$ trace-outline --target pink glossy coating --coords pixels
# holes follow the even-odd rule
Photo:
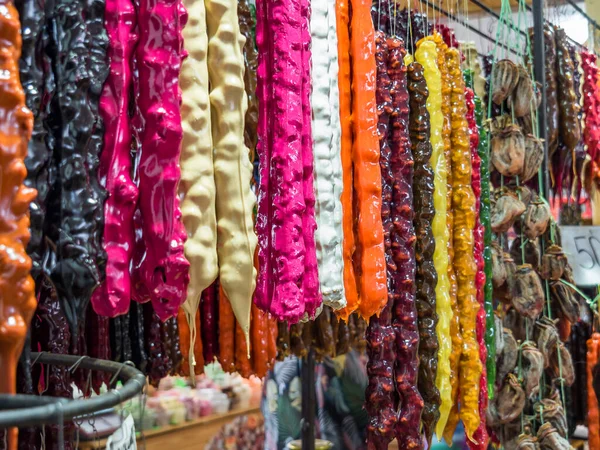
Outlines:
[[[267,34],[268,26],[268,0],[256,0],[256,41],[258,49],[257,88],[257,97],[259,105],[259,111],[257,151],[259,157],[260,181],[258,192],[258,205],[255,225],[258,241],[258,268],[257,283],[253,301],[262,310],[269,311],[270,307],[273,285],[276,276],[272,270],[273,265],[271,261],[272,243],[271,229],[272,225],[272,208],[270,191],[271,187],[270,179],[271,143],[269,137],[269,107],[272,101],[270,95],[272,91],[271,70],[271,45],[272,41]]]
[[[107,256],[106,279],[94,292],[91,300],[95,312],[102,316],[113,317],[128,312],[130,301],[130,281],[129,268],[133,250],[134,238],[133,216],[138,195],[138,190],[131,177],[131,123],[128,111],[132,84],[131,60],[137,41],[135,9],[131,0],[106,0],[105,25],[109,39],[108,55],[110,62],[110,71],[104,86],[100,102],[100,112],[105,125],[104,147],[100,157],[98,176],[108,195],[105,205],[104,246]]]
[[[132,297],[138,300],[145,300],[148,293],[157,314],[163,321],[175,315],[180,305],[185,301],[189,274],[189,264],[182,253],[185,240],[177,192],[180,175],[179,159],[182,139],[182,132],[180,111],[181,93],[179,86],[179,74],[182,60],[185,56],[181,32],[187,21],[187,14],[183,5],[179,0],[139,0],[137,14],[140,36],[136,52],[136,64],[138,73],[136,126],[140,127],[139,138],[139,160],[137,178],[139,182],[139,206],[142,245],[136,245],[136,252],[133,279],[135,288],[138,292]]]
[[[486,321],[484,285],[486,280],[484,269],[483,253],[484,249],[484,228],[480,220],[481,178],[481,160],[478,153],[479,139],[479,133],[476,122],[475,113],[474,93],[472,89],[466,87],[465,98],[467,109],[467,119],[469,126],[472,174],[471,179],[471,185],[475,198],[475,213],[476,223],[473,231],[474,243],[474,257],[477,268],[475,280],[475,286],[477,293],[477,300],[480,306],[476,319],[476,334],[479,347],[479,356],[482,363],[482,373],[479,384],[480,389],[479,396],[480,425],[475,431],[473,436],[474,442],[467,439],[468,447],[472,450],[484,450],[488,448],[489,438],[487,431],[485,415],[487,410],[488,397],[486,369],[487,351],[485,341]]]
[[[302,116],[303,120],[302,139],[303,185],[304,200],[306,207],[302,221],[302,229],[304,238],[305,254],[305,262],[303,283],[305,310],[309,317],[314,317],[315,313],[322,303],[318,273],[318,263],[316,253],[315,233],[317,226],[315,216],[315,205],[314,172],[313,163],[314,163],[310,96],[311,92],[311,36],[309,28],[311,10],[309,0],[300,0],[301,16],[302,62]]]

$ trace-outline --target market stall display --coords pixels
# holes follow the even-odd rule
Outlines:
[[[509,448],[567,449],[575,424],[582,424],[583,397],[589,406],[590,441],[598,438],[596,380],[598,374],[597,299],[577,286],[552,205],[584,205],[598,186],[598,109],[600,93],[595,53],[573,43],[557,23],[536,21],[541,37],[525,27],[526,4],[521,0],[514,15],[507,0],[502,0],[490,55],[477,54],[477,44],[457,41],[454,22],[472,30],[464,4],[457,11],[409,9],[392,0],[167,0],[13,1],[0,0],[0,63],[7,75],[0,83],[0,153],[5,156],[1,218],[4,257],[0,364],[4,375],[1,391],[70,398],[79,390],[86,396],[111,388],[114,378],[72,367],[31,368],[30,350],[131,362],[147,375],[150,386],[164,386],[170,376],[190,376],[192,396],[170,395],[148,401],[158,423],[194,418],[204,395],[220,407],[226,402],[220,393],[209,393],[200,374],[217,361],[224,372],[249,379],[266,377],[277,361],[293,355],[305,361],[327,361],[354,350],[366,356],[367,385],[364,395],[367,448],[384,449],[395,440],[402,449],[430,448],[434,434],[450,443],[461,421],[469,449],[486,449],[490,442]],[[545,55],[544,90],[534,76],[540,55],[532,51],[535,38]],[[34,427],[20,432],[23,447],[42,441]],[[55,425],[45,436],[44,445],[53,446],[62,438]],[[545,124],[538,113],[545,91]],[[16,448],[16,433],[9,432],[9,450]],[[507,35],[516,43],[510,49],[502,41]],[[17,355],[22,351],[17,384]],[[162,418],[164,408],[176,413]]]

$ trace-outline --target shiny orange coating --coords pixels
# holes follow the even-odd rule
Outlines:
[[[234,373],[236,370],[235,352],[236,332],[236,323],[234,314],[231,305],[222,288],[219,286],[219,361],[222,367],[225,372]]]
[[[478,408],[479,392],[479,383],[482,370],[476,333],[476,321],[479,304],[476,297],[475,278],[477,269],[474,257],[474,244],[473,231],[475,223],[475,198],[471,185],[471,163],[470,144],[466,117],[465,86],[460,66],[460,52],[452,47],[446,53],[446,61],[451,85],[451,120],[452,130],[451,135],[452,193],[452,206],[454,210],[453,236],[454,250],[453,265],[457,280],[457,298],[462,342],[459,366],[460,414],[467,436],[471,441],[480,421]],[[451,440],[456,424],[456,416],[451,412],[444,434],[446,441]]]
[[[349,0],[336,0],[336,17],[339,63],[338,81],[340,101],[341,147],[341,154],[343,185],[341,196],[342,210],[343,242],[342,248],[344,267],[344,289],[347,302],[347,306],[335,312],[339,317],[347,321],[350,314],[358,308],[359,302],[353,259],[356,248],[355,238],[353,201],[354,197],[353,176],[353,145],[352,106],[350,47],[349,22]]]
[[[361,316],[367,320],[374,315],[378,315],[387,302],[386,270],[381,211],[381,175],[379,163],[380,150],[377,131],[376,88],[375,39],[374,29],[370,13],[371,0],[351,0],[352,10],[350,52],[352,60],[352,95],[354,141],[353,148],[355,201],[357,213],[356,222],[358,241],[357,255],[355,259],[355,268],[358,281],[360,299],[359,310]]]
[[[0,0],[0,178],[2,182],[0,186],[0,366],[0,393],[9,394],[16,394],[16,375],[18,358],[23,347],[28,327],[36,306],[33,280],[29,273],[32,263],[25,250],[30,238],[29,225],[29,204],[36,196],[36,191],[25,186],[26,169],[24,163],[33,125],[32,113],[25,106],[25,98],[19,77],[18,62],[21,51],[21,29],[17,11],[11,0]],[[17,447],[17,429],[10,429],[7,433],[8,448],[12,450]]]
[[[587,396],[588,416],[587,424],[589,432],[588,443],[590,449],[600,448],[600,420],[599,405],[593,385],[593,370],[598,362],[600,346],[600,333],[593,333],[591,337],[587,342],[587,363],[586,367],[587,375]]]

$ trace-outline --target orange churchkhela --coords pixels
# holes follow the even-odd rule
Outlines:
[[[34,281],[30,275],[31,261],[25,250],[30,237],[29,226],[29,205],[36,195],[36,191],[23,185],[26,175],[24,161],[33,124],[32,114],[25,106],[25,96],[20,83],[18,65],[21,49],[20,24],[17,11],[10,0],[0,0],[0,51],[0,107],[0,196],[0,366],[2,370],[0,377],[0,392],[11,394],[16,393],[16,369],[19,356],[23,347],[28,326],[36,306],[34,291]],[[17,441],[17,430],[13,429],[8,432],[9,449],[16,449]]]

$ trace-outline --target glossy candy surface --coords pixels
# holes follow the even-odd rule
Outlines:
[[[379,146],[377,134],[376,87],[375,42],[373,25],[370,14],[370,0],[351,0],[352,15],[350,27],[351,31],[352,89],[354,142],[353,147],[354,175],[354,187],[356,194],[357,213],[360,218],[357,222],[357,252],[354,257],[356,275],[358,280],[360,300],[359,310],[363,318],[367,320],[374,314],[378,314],[387,302],[387,293],[383,236],[383,229],[381,219],[381,177],[379,165]]]
[[[476,297],[475,280],[477,269],[473,256],[473,230],[475,226],[475,200],[471,184],[472,169],[465,101],[465,87],[460,68],[460,56],[458,50],[451,48],[446,55],[451,87],[452,155],[453,191],[454,227],[454,268],[456,273],[458,290],[457,295],[462,342],[459,365],[460,405],[460,417],[464,423],[467,437],[472,440],[473,434],[478,427],[480,422],[478,403],[479,397],[479,382],[481,374],[481,364],[476,332],[476,326],[479,304]],[[451,413],[444,435],[446,440],[450,441],[459,417]]]
[[[410,97],[410,118],[409,127],[412,149],[415,165],[413,189],[414,208],[415,212],[414,223],[416,238],[416,301],[420,339],[419,344],[419,366],[418,385],[420,394],[424,401],[422,420],[426,438],[430,442],[439,414],[440,395],[436,386],[438,341],[436,331],[437,320],[435,288],[438,281],[433,259],[435,248],[435,243],[431,226],[435,211],[433,202],[434,176],[430,162],[432,151],[430,140],[430,120],[426,105],[429,94],[422,65],[416,61],[408,64],[408,86]]]
[[[140,0],[136,11],[139,30],[139,41],[134,55],[138,77],[134,77],[137,109],[132,123],[136,129],[137,153],[136,179],[139,188],[138,215],[139,243],[135,249],[133,276],[135,301],[152,301],[157,314],[163,320],[176,315],[180,305],[185,301],[189,275],[189,264],[182,253],[186,235],[182,231],[181,217],[177,189],[180,178],[179,158],[183,134],[181,125],[179,76],[182,60],[185,56],[181,32],[187,20],[187,14],[183,5],[177,0],[164,1],[159,5],[153,0]]]
[[[425,78],[429,93],[427,100],[427,109],[429,113],[431,126],[430,137],[432,148],[432,153],[430,161],[434,174],[434,194],[433,201],[435,213],[432,223],[432,230],[435,242],[435,248],[433,260],[438,279],[435,290],[436,294],[436,312],[438,316],[438,321],[436,331],[438,338],[438,370],[436,376],[436,386],[440,394],[440,416],[438,420],[446,420],[452,404],[450,377],[450,356],[452,349],[452,344],[450,332],[450,324],[452,317],[452,312],[450,296],[450,282],[448,276],[448,244],[449,234],[447,224],[447,166],[444,151],[443,131],[444,119],[442,111],[442,77],[438,65],[438,52],[435,42],[431,40],[417,42],[416,60],[423,65]]]
[[[393,282],[397,293],[392,310],[392,325],[394,329],[396,342],[396,360],[394,366],[394,374],[398,396],[398,418],[395,432],[400,447],[410,449],[421,448],[421,437],[418,429],[424,402],[417,387],[419,334],[418,330],[414,280],[416,271],[415,248],[416,235],[413,226],[414,211],[413,206],[413,184],[414,162],[409,134],[409,95],[407,85],[407,69],[404,63],[406,52],[402,40],[395,38],[388,38],[388,73],[391,81],[392,107],[390,126],[391,165],[394,177],[392,196],[393,203],[392,216],[393,227],[391,233],[393,258],[397,268]]]
[[[132,84],[131,60],[137,40],[135,9],[133,3],[128,0],[107,0],[106,4],[105,23],[109,39],[108,56],[110,63],[110,70],[100,98],[100,111],[105,127],[104,144],[98,171],[99,181],[106,189],[108,195],[104,207],[104,228],[103,243],[107,258],[106,280],[92,294],[92,305],[97,313],[110,318],[125,313],[129,310],[131,287],[129,269],[132,255],[134,240],[133,216],[137,200],[138,190],[131,177],[132,162],[130,153],[131,147],[131,137],[129,107]]]

